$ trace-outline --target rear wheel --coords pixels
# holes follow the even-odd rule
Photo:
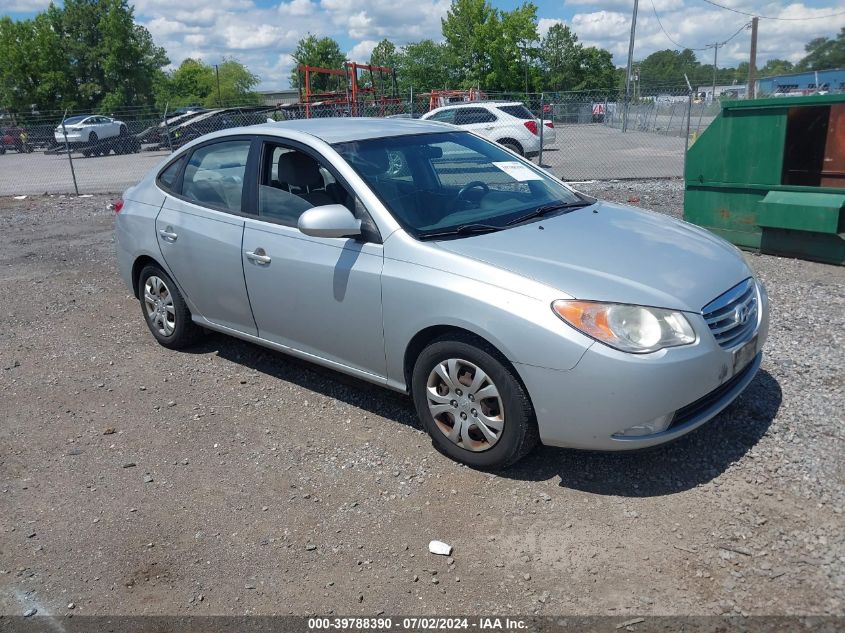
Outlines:
[[[436,340],[423,350],[414,366],[411,389],[418,414],[438,450],[455,460],[477,468],[492,469],[505,467],[519,460],[538,444],[538,433],[532,406],[524,388],[503,356],[485,341],[470,335],[453,334]]]
[[[126,126],[127,125],[121,125],[119,128],[119,134],[120,136],[124,136],[128,135],[128,130]]]
[[[158,265],[149,265],[143,268],[139,276],[139,288],[140,302],[145,321],[152,334],[161,345],[173,349],[185,347],[195,342],[203,330],[193,322],[184,299],[172,279]]]
[[[89,135],[88,139],[89,143],[94,143],[98,141],[98,137],[96,133],[92,131]]]
[[[522,156],[524,155],[524,151],[521,145],[515,141],[509,140],[499,141],[499,144],[508,149]]]

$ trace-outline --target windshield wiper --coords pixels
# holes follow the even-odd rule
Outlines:
[[[502,230],[503,227],[486,224],[474,223],[463,224],[451,229],[438,232],[424,234],[419,237],[425,239],[429,239],[439,237],[458,235],[466,235],[486,233]]]
[[[559,202],[543,205],[524,215],[516,218],[506,223],[506,226],[514,225],[536,218],[543,216],[554,211],[566,209],[569,210],[590,206],[595,203],[584,200],[580,200],[575,202]]]

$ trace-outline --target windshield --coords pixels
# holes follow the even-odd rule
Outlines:
[[[465,132],[450,132],[410,135],[341,143],[334,146],[375,192],[403,227],[417,238],[442,234],[472,225],[484,224],[486,229],[501,229],[541,207],[584,203],[585,199],[497,145]]]

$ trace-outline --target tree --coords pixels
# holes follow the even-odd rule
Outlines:
[[[579,56],[579,62],[581,77],[579,83],[575,86],[575,90],[587,90],[609,92],[613,91],[619,86],[616,70],[613,64],[611,53],[607,50],[594,47],[589,47],[580,49]]]
[[[501,37],[497,10],[486,0],[453,0],[446,17],[441,20],[442,32],[445,39],[446,60],[450,69],[458,77],[461,86],[466,88],[483,85],[488,88],[486,81],[492,70],[491,44]]]
[[[258,105],[261,101],[261,97],[252,90],[260,81],[259,77],[250,72],[244,65],[234,58],[225,58],[218,67],[219,77],[219,97],[216,92],[217,86],[205,100],[205,106],[211,106],[215,104],[224,105]]]
[[[540,59],[544,72],[544,87],[556,91],[573,90],[581,80],[580,71],[580,61],[581,47],[576,36],[569,27],[557,22],[551,27],[542,41]]]
[[[796,70],[821,70],[845,67],[845,27],[843,27],[836,38],[816,38],[807,43],[804,50],[808,53],[796,66]]]
[[[374,47],[370,57],[369,64],[375,66],[395,68],[397,64],[399,56],[399,52],[396,46],[390,40],[384,39]]]
[[[712,65],[708,67],[702,67],[692,50],[688,49],[681,51],[666,49],[651,54],[639,64],[640,88],[645,91],[669,87],[685,86],[684,74],[688,76],[691,83],[705,83],[712,78]],[[709,67],[709,73],[704,71]]]
[[[123,0],[66,0],[62,7],[51,5],[32,19],[15,22],[5,17],[0,22],[0,101],[14,110],[26,111],[33,107],[41,110],[76,109],[107,111],[126,105],[151,105],[155,98],[154,87],[161,75],[161,69],[169,62],[163,50],[155,45],[148,31],[134,22],[133,9]]]
[[[318,38],[314,35],[309,33],[306,37],[300,40],[292,56],[297,66],[301,64],[334,69],[342,69],[347,57],[341,52],[339,44],[333,39],[329,37]],[[327,75],[313,75],[311,79],[311,88],[315,91],[325,91],[338,82]],[[293,87],[298,87],[303,79],[297,69],[293,68],[290,81]]]
[[[446,64],[446,52],[444,46],[430,39],[426,39],[416,43],[409,44],[402,48],[398,56],[396,64],[397,76],[400,92],[405,93],[412,88],[416,91],[420,92],[451,87],[453,79]]]
[[[217,107],[229,105],[252,105],[260,102],[260,97],[252,89],[258,84],[259,78],[252,73],[241,63],[233,58],[225,58],[217,69],[197,59],[188,58],[184,60],[162,85],[158,106],[163,107],[166,101],[171,109],[188,105],[203,105],[207,107]],[[218,92],[218,74],[219,76],[219,95]]]
[[[787,60],[775,59],[769,59],[766,63],[758,72],[758,77],[763,77],[779,75],[794,72],[795,68],[793,64]]]

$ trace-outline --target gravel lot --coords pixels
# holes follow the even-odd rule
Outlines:
[[[762,371],[742,397],[714,421],[672,445],[645,453],[605,455],[543,448],[509,471],[490,475],[461,467],[435,452],[419,427],[409,399],[217,334],[185,353],[156,346],[114,265],[107,197],[0,198],[0,569],[0,614],[47,613],[106,614],[472,614],[476,613],[641,615],[742,613],[746,614],[845,614],[845,495],[843,355],[845,332],[845,269],[770,256],[747,256],[769,289],[773,306],[772,327]],[[579,184],[584,191],[678,215],[683,189],[677,181]],[[431,538],[454,545],[453,559],[427,554]]]

